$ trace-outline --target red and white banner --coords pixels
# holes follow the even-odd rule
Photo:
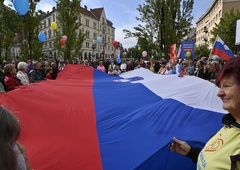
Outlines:
[[[176,44],[171,44],[173,45],[170,45],[169,49],[170,57],[170,61],[173,62],[177,62],[176,49]]]

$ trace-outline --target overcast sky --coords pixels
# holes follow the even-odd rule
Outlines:
[[[124,34],[122,30],[125,29],[132,30],[133,32],[133,27],[138,25],[138,21],[137,23],[136,18],[139,14],[139,12],[135,9],[137,8],[139,4],[143,4],[146,0],[82,0],[81,2],[81,6],[87,5],[88,9],[93,8],[105,7],[104,8],[106,13],[107,19],[113,22],[113,26],[116,28],[115,33],[115,37],[116,41],[118,41],[122,43],[124,48],[128,48],[136,45],[137,39],[133,38],[124,39]],[[204,14],[213,2],[215,0],[196,0],[194,5],[193,12],[194,19],[193,20],[194,26],[196,21],[202,14]],[[54,0],[41,0],[39,4],[38,3],[38,8],[46,12],[51,10],[54,5],[55,7],[55,3]],[[4,4],[10,4],[9,0],[5,0]]]

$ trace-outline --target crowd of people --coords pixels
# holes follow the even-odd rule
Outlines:
[[[61,62],[54,60],[46,60],[40,59],[39,61],[31,60],[26,61],[28,62],[14,60],[10,61],[5,61],[1,64],[0,75],[0,91],[4,92],[5,91],[7,92],[15,89],[22,85],[28,85],[42,81],[48,79],[56,79],[59,72],[63,70],[66,64],[80,64],[92,67],[105,73],[111,75],[119,75],[124,72],[130,71],[135,69],[142,68],[148,69],[156,74],[166,75],[175,74],[179,74],[179,68],[181,65],[181,71],[183,75],[187,75],[196,76],[203,79],[210,81],[214,83],[216,75],[225,63],[225,61],[219,60],[221,59],[212,61],[211,58],[203,57],[198,60],[193,60],[189,59],[185,60],[179,60],[179,62],[174,62],[168,61],[164,58],[157,60],[153,58],[149,59],[144,58],[140,59],[131,59],[123,58],[119,64],[116,60],[109,59],[89,61],[88,60],[80,61],[76,60],[76,59],[71,62],[67,61],[66,62],[62,61]]]
[[[104,61],[95,61],[90,63],[86,60],[79,63],[94,68],[111,75],[118,75],[124,72],[140,68],[142,67],[148,69],[157,74],[167,75],[172,74],[177,74],[177,70],[180,65],[185,75],[196,76],[215,83],[219,88],[218,96],[223,102],[223,109],[227,110],[229,113],[223,116],[222,122],[223,126],[206,144],[204,148],[194,148],[185,141],[177,139],[176,137],[173,138],[173,142],[169,145],[170,150],[191,158],[197,165],[197,169],[240,169],[240,147],[239,149],[240,124],[240,55],[226,62],[221,60],[217,61],[212,61],[204,57],[198,60],[180,60],[179,63],[174,63],[163,59],[159,60],[151,59],[149,61],[144,59],[135,61],[131,60],[127,61],[124,58],[121,63],[111,62],[107,59]],[[0,84],[4,91],[10,91],[15,89],[22,85],[28,85],[32,83],[36,83],[48,79],[55,79],[60,71],[62,71],[67,63],[50,61],[33,61],[29,60],[28,63],[22,61],[18,62],[14,61],[10,62],[4,62],[1,66],[3,69],[3,73],[1,70],[1,82]],[[18,142],[18,139],[20,131],[20,126],[16,117],[2,106],[0,106],[0,141],[1,145],[0,160],[0,169],[25,169],[30,170],[25,147]]]

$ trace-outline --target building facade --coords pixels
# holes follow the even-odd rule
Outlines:
[[[212,49],[214,43],[209,40],[214,37],[211,32],[212,32],[214,27],[215,27],[215,24],[219,24],[220,20],[224,15],[226,13],[230,12],[231,8],[232,9],[235,11],[236,11],[240,9],[240,0],[214,0],[212,4],[206,12],[197,20],[196,25],[196,46],[202,45],[204,44],[208,44],[210,49]]]
[[[115,39],[115,29],[112,22],[108,20],[105,12],[104,8],[87,9],[87,5],[83,7],[79,6],[79,17],[77,22],[81,23],[80,29],[82,29],[86,36],[86,38],[83,44],[82,50],[83,50],[82,56],[75,56],[81,60],[86,59],[92,60],[99,59],[103,59],[111,56],[114,52],[114,48],[112,43]],[[62,55],[58,53],[58,52],[54,47],[54,41],[56,37],[55,31],[51,30],[51,22],[55,22],[59,25],[61,25],[58,20],[57,17],[59,14],[56,8],[53,7],[51,12],[49,12],[42,18],[41,23],[43,27],[41,31],[45,33],[46,37],[46,41],[43,44],[43,49],[42,51],[44,56],[50,58],[54,56],[58,57]],[[100,44],[97,40],[100,36],[102,40]]]

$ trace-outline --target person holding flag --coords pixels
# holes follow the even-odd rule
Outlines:
[[[209,170],[213,170],[220,169],[225,170],[234,169],[240,169],[240,163],[239,165],[240,157],[239,139],[240,133],[240,95],[240,70],[239,72],[240,64],[240,57],[234,57],[229,60],[220,71],[216,79],[216,84],[219,88],[217,95],[223,102],[222,108],[230,113],[223,115],[222,121],[223,127],[205,144],[204,148],[195,148],[189,145],[186,141],[180,140],[174,137],[172,142],[168,146],[172,152],[176,152],[187,157],[191,158],[193,162],[197,163],[196,167],[198,170],[202,169]]]

